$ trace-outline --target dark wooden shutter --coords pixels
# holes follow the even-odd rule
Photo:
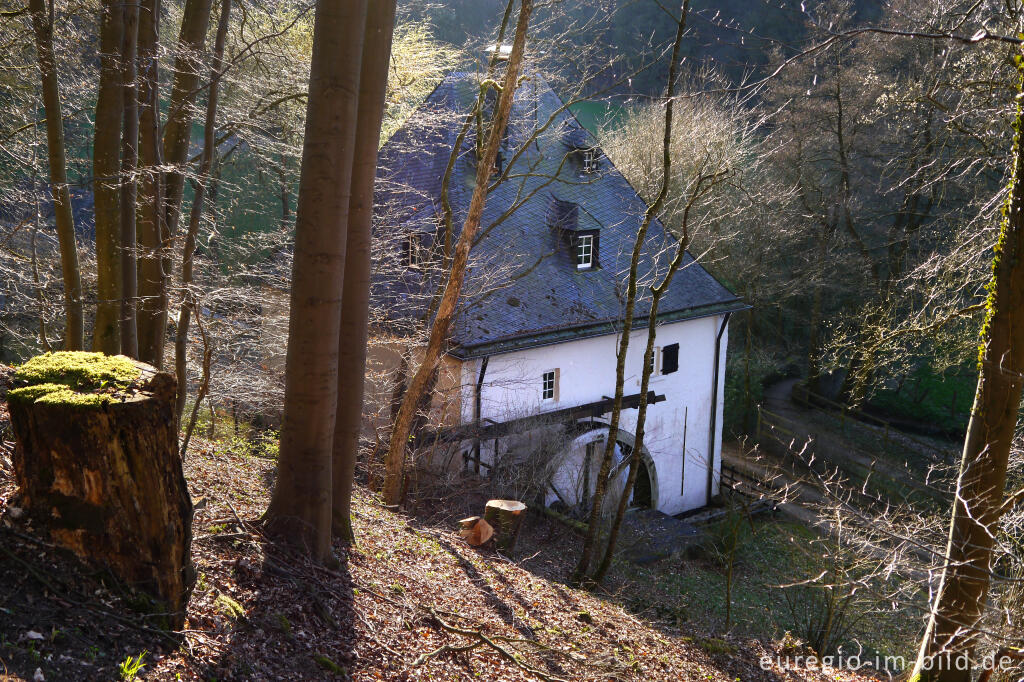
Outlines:
[[[679,364],[679,344],[675,343],[662,347],[662,374],[669,374],[677,371]]]

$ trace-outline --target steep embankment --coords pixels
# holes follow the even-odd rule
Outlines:
[[[272,485],[275,462],[243,443],[228,447],[201,441],[188,457],[186,469],[197,507],[193,550],[199,573],[184,634],[171,637],[148,628],[145,619],[131,613],[125,596],[102,584],[100,577],[48,545],[18,513],[8,457],[0,457],[0,640],[3,680],[33,679],[37,668],[43,680],[117,679],[124,658],[145,653],[140,679],[356,679],[360,680],[461,679],[512,680],[522,679],[745,680],[822,679],[809,671],[762,671],[758,664],[762,655],[774,655],[756,640],[709,638],[662,622],[639,619],[612,601],[558,582],[572,563],[565,532],[540,518],[530,517],[530,554],[513,563],[489,550],[470,549],[449,527],[386,510],[363,488],[357,492],[355,524],[360,546],[340,553],[342,563],[336,571],[308,565],[261,537],[258,522]],[[538,564],[538,545],[549,559]]]

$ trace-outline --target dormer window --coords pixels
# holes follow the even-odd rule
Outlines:
[[[599,266],[598,259],[598,254],[599,238],[598,233],[595,229],[594,231],[581,231],[576,233],[574,237],[575,257],[576,269],[581,271],[595,269]]]
[[[593,267],[594,263],[594,235],[590,234],[582,234],[577,236],[576,245],[576,263],[577,269],[589,269]]]
[[[420,268],[424,258],[423,248],[420,235],[416,233],[411,233],[405,239],[403,243],[403,257],[404,265],[411,269],[418,269]]]
[[[599,156],[597,150],[593,149],[585,149],[583,152],[583,173],[592,173],[597,172],[599,164]]]
[[[503,172],[503,168],[504,160],[501,150],[499,150],[496,156],[492,170],[492,172],[499,175]]]

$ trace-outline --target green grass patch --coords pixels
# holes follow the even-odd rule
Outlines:
[[[922,365],[900,381],[878,391],[871,399],[871,405],[897,417],[925,423],[946,426],[962,430],[966,429],[977,383],[977,372],[969,368],[943,374],[936,373],[929,365]]]

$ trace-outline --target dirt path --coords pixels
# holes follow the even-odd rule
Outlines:
[[[847,417],[841,420],[838,415],[794,402],[791,396],[798,379],[785,379],[766,387],[763,407],[767,412],[766,418],[792,433],[792,449],[799,450],[810,442],[809,450],[817,457],[838,468],[856,480],[872,477],[885,488],[901,497],[929,498],[941,502],[947,485],[937,466],[941,464],[940,445],[934,446],[890,428],[886,429]]]

